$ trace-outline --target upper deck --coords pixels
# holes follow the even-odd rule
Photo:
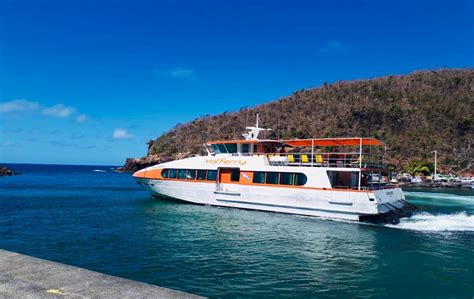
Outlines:
[[[268,159],[270,165],[275,166],[294,166],[317,167],[333,167],[377,169],[382,169],[386,168],[384,158],[385,144],[379,140],[372,138],[320,138],[318,139],[271,140],[243,140],[211,141],[206,144],[209,154],[214,155],[250,156],[255,155],[265,155]]]

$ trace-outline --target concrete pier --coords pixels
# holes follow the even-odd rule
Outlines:
[[[116,277],[80,268],[40,259],[8,251],[0,250],[0,298],[115,298],[194,298],[203,298],[194,295],[130,280]]]

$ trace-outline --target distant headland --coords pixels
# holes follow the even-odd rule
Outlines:
[[[223,139],[240,139],[244,128],[251,122],[255,113],[259,112],[263,119],[265,127],[272,128],[266,138],[280,138],[285,139],[315,137],[343,137],[350,136],[373,137],[383,140],[387,145],[387,151],[393,170],[401,170],[414,161],[429,163],[432,159],[432,150],[438,150],[438,166],[441,171],[460,173],[474,173],[474,156],[472,147],[474,116],[474,69],[445,69],[429,71],[417,71],[407,75],[397,76],[388,76],[365,80],[343,81],[331,84],[325,83],[318,88],[296,91],[292,95],[255,107],[234,112],[227,112],[217,115],[206,115],[184,124],[179,124],[173,129],[154,140],[148,141],[148,155],[141,158],[129,158],[120,170],[125,171],[133,171],[165,161],[182,158],[198,153],[203,153],[202,144],[208,140]]]
[[[4,166],[0,165],[0,176],[10,176],[15,175],[15,172],[14,172],[8,168]]]

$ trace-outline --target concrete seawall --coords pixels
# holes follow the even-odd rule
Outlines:
[[[194,295],[148,284],[112,276],[88,270],[32,257],[7,251],[0,250],[0,298],[122,298],[203,298]]]

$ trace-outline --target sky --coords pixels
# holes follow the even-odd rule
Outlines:
[[[159,136],[179,124],[204,115],[233,111],[278,99],[298,90],[343,80],[360,79],[441,68],[465,68],[474,66],[474,1],[264,1],[222,1],[212,0],[191,1],[29,0],[0,0],[0,163],[19,163],[121,165],[127,157],[140,157],[146,154],[146,142]]]

